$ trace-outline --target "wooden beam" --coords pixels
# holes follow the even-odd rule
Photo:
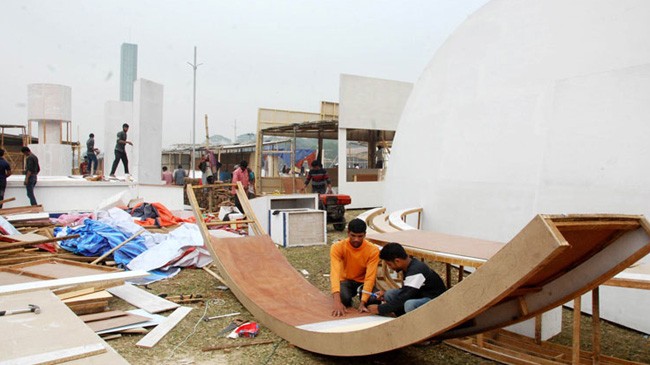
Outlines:
[[[69,235],[60,237],[50,238],[32,241],[24,241],[12,243],[5,244],[0,242],[0,250],[22,247],[47,243],[59,241],[76,238],[81,236],[78,234]]]
[[[257,340],[257,341],[235,344],[230,344],[214,346],[202,348],[203,353],[204,352],[218,350],[235,348],[251,346],[266,344],[270,344],[275,343],[275,340]]]
[[[572,364],[580,364],[580,330],[581,308],[581,296],[574,299],[573,314],[573,319],[572,334],[573,338],[572,347]]]
[[[15,197],[11,197],[11,198],[0,200],[0,204],[4,204],[15,200]]]
[[[107,289],[108,292],[120,298],[137,307],[145,310],[150,313],[158,313],[180,307],[180,305],[172,302],[129,284],[124,285]]]
[[[592,344],[593,354],[592,356],[593,364],[600,364],[601,352],[601,338],[600,315],[599,292],[599,287],[597,287],[592,290]]]
[[[137,232],[127,239],[116,246],[112,248],[108,251],[95,260],[90,263],[92,264],[96,264],[100,262],[117,250],[140,235],[146,231],[146,229],[142,228]]]
[[[179,307],[162,323],[156,327],[139,341],[136,344],[136,346],[150,348],[154,346],[186,316],[193,309],[189,307]]]
[[[24,206],[0,209],[0,215],[8,215],[22,213],[36,213],[43,212],[43,208],[40,204],[35,206]]]
[[[140,270],[135,271],[131,271],[102,274],[59,279],[49,280],[0,286],[0,294],[11,294],[42,289],[49,289],[80,284],[97,283],[114,280],[121,280],[149,276],[148,272]]]

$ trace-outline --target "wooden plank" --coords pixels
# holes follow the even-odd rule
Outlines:
[[[147,230],[143,228],[124,241],[112,248],[108,251],[99,257],[95,260],[90,263],[92,264],[96,264],[100,262],[107,257],[120,248],[140,235],[146,231]]]
[[[6,285],[0,287],[0,295],[18,293],[38,290],[43,289],[48,289],[83,284],[96,283],[100,283],[108,281],[144,277],[149,275],[149,272],[139,270],[137,271],[119,272],[104,274],[84,276],[59,279],[45,280],[37,282]]]
[[[7,215],[23,213],[36,213],[43,212],[43,208],[40,204],[36,206],[26,206],[7,208],[0,209],[0,215],[6,216]]]
[[[189,307],[179,307],[161,324],[156,327],[148,334],[135,344],[140,347],[150,348],[154,346],[170,331],[193,309]]]
[[[118,297],[139,308],[141,308],[151,313],[157,313],[180,307],[180,305],[167,300],[138,288],[130,284],[126,284],[121,286],[108,289],[108,292]]]
[[[0,204],[4,204],[15,200],[15,197],[11,197],[11,198],[0,200]]]
[[[9,266],[11,269],[20,270],[21,272],[28,273],[37,274],[59,279],[64,278],[91,275],[103,274],[109,272],[118,272],[118,269],[93,265],[67,260],[55,258],[47,259]]]
[[[63,300],[64,303],[68,305],[72,305],[87,304],[102,301],[107,301],[114,297],[109,293],[104,290],[100,291],[70,298]],[[94,289],[93,287],[89,289]]]
[[[120,327],[147,322],[150,320],[148,317],[140,316],[133,314],[125,313],[125,315],[97,320],[85,323],[95,332],[104,331],[115,328]]]
[[[11,223],[15,222],[24,221],[31,221],[48,220],[49,225],[49,214],[44,212],[38,212],[36,213],[32,213],[14,214],[5,216],[6,220]]]
[[[86,323],[98,320],[102,320],[126,315],[128,313],[120,310],[114,310],[112,311],[108,311],[94,314],[82,315],[78,317],[82,320],[82,321]]]
[[[4,361],[0,361],[0,365],[21,365],[28,364],[41,365],[56,364],[84,358],[103,353],[107,351],[104,345],[99,343],[76,347],[42,353]]]
[[[95,289],[91,287],[90,288],[86,288],[66,293],[63,293],[59,295],[57,295],[63,302],[67,299],[73,298],[81,296],[85,296],[85,295],[94,293]]]
[[[81,235],[76,234],[59,237],[52,238],[48,238],[38,235],[33,234],[31,235],[12,235],[7,237],[20,241],[21,242],[9,243],[4,243],[0,244],[0,249],[9,249],[28,246],[33,245],[55,242],[63,240],[77,238]],[[42,237],[36,240],[32,239],[36,236]]]
[[[230,344],[214,346],[202,348],[203,352],[219,350],[226,349],[243,347],[259,345],[266,344],[270,344],[275,343],[275,340],[256,340],[258,341],[246,342],[244,343]]]
[[[580,364],[580,329],[581,307],[581,296],[579,296],[574,299],[573,316],[572,337],[573,335],[572,348],[572,364]]]

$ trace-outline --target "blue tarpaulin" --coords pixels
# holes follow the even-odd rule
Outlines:
[[[55,235],[64,230],[64,234],[80,234],[79,238],[65,240],[60,242],[60,247],[79,255],[88,256],[100,256],[129,238],[131,235],[122,232],[113,227],[98,221],[89,219],[84,219],[84,225],[74,229],[66,227],[57,227],[54,231]],[[134,258],[147,250],[143,237],[138,236],[112,254],[117,265],[127,265]]]
[[[299,162],[309,155],[315,152],[313,149],[297,149],[296,152],[296,156],[295,161],[298,168],[300,167]],[[286,153],[282,153],[276,155],[282,159],[283,163],[287,166],[290,166],[291,162],[291,154],[292,153],[288,152]]]

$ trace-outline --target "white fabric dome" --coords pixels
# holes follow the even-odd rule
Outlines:
[[[384,200],[389,211],[419,206],[424,208],[423,229],[507,241],[537,213],[617,213],[650,215],[650,20],[650,0],[581,0],[577,1],[497,0],[486,5],[465,21],[438,51],[416,84],[399,123],[387,178]]]

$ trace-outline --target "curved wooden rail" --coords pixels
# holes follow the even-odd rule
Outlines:
[[[421,220],[422,208],[409,208],[407,209],[398,210],[389,214],[388,219],[388,223],[393,227],[399,230],[409,230],[420,229]],[[417,214],[417,225],[418,226],[414,227],[407,223],[407,216],[412,214]]]

